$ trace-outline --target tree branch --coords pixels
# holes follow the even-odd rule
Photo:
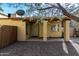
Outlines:
[[[64,7],[59,4],[61,3],[57,3],[58,6],[52,5],[54,4],[46,3],[52,6],[50,7],[38,9],[36,10],[45,10],[53,8],[56,8],[62,10],[63,15],[64,15],[70,18],[71,19],[79,22],[79,17],[78,17],[74,15],[69,13]]]
[[[60,8],[56,6],[49,3],[45,3],[52,6],[50,7],[49,7],[38,9],[36,10],[45,10],[53,8],[61,9]]]
[[[65,8],[60,5],[60,3],[57,3],[57,4],[62,11],[63,14],[68,17],[71,18],[71,19],[79,22],[79,17],[76,16],[69,13]]]
[[[45,7],[47,8],[36,9],[38,10],[42,10],[51,9],[53,7]]]

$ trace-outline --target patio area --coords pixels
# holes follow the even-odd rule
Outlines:
[[[58,39],[58,41],[56,40],[48,40],[47,42],[39,41],[31,41],[21,42],[17,42],[14,44],[2,49],[0,49],[0,56],[79,56],[79,42],[78,38],[73,39],[73,37],[69,42],[65,43],[62,39]]]

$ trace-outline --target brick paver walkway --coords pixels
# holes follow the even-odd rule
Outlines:
[[[75,43],[72,45],[70,42],[66,43],[64,41],[58,40],[60,41],[50,41],[46,42],[40,41],[32,41],[20,42],[16,42],[16,43],[9,46],[5,48],[1,49],[0,50],[0,55],[5,56],[79,56],[78,50],[79,48],[76,49],[73,45],[77,46],[78,48],[79,46],[79,42],[74,40],[70,40]]]

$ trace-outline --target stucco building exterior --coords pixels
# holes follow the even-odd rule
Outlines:
[[[71,33],[70,22],[70,20],[68,18],[63,18],[63,19],[59,17],[43,17],[43,18],[41,21],[40,18],[36,17],[26,17],[22,19],[17,17],[12,18],[14,17],[10,18],[12,17],[7,18],[9,17],[2,14],[0,16],[1,16],[0,21],[0,26],[7,25],[17,26],[18,30],[17,31],[17,40],[20,41],[26,41],[30,39],[28,38],[34,37],[38,38],[42,38],[42,40],[47,41],[47,38],[51,38],[49,37],[54,38],[59,38],[64,37],[65,41],[68,41],[70,39],[72,31]],[[64,19],[64,21],[62,20]]]
[[[24,20],[21,20],[19,18],[0,18],[0,26],[2,26],[2,25],[12,25],[12,26],[17,26],[18,27],[18,31],[17,34],[18,34],[18,39],[17,39],[18,41],[26,41],[26,40],[29,40],[29,38],[31,38],[31,37],[43,38],[45,36],[47,39],[48,37],[56,37],[57,38],[58,37],[59,38],[59,37],[62,37],[62,21],[59,18],[55,17],[55,18],[52,18],[52,20],[48,21],[45,20],[44,21],[31,20],[31,21],[29,21],[29,18],[26,18]],[[48,24],[46,25],[46,24]],[[67,25],[67,26],[69,26]],[[45,21],[46,21],[46,22]],[[45,22],[45,23],[44,22]],[[44,34],[45,34],[45,35]]]

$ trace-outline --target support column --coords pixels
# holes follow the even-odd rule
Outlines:
[[[64,41],[67,42],[69,41],[70,37],[70,21],[69,20],[65,20],[64,23]]]
[[[47,41],[47,21],[43,21],[43,41]]]

